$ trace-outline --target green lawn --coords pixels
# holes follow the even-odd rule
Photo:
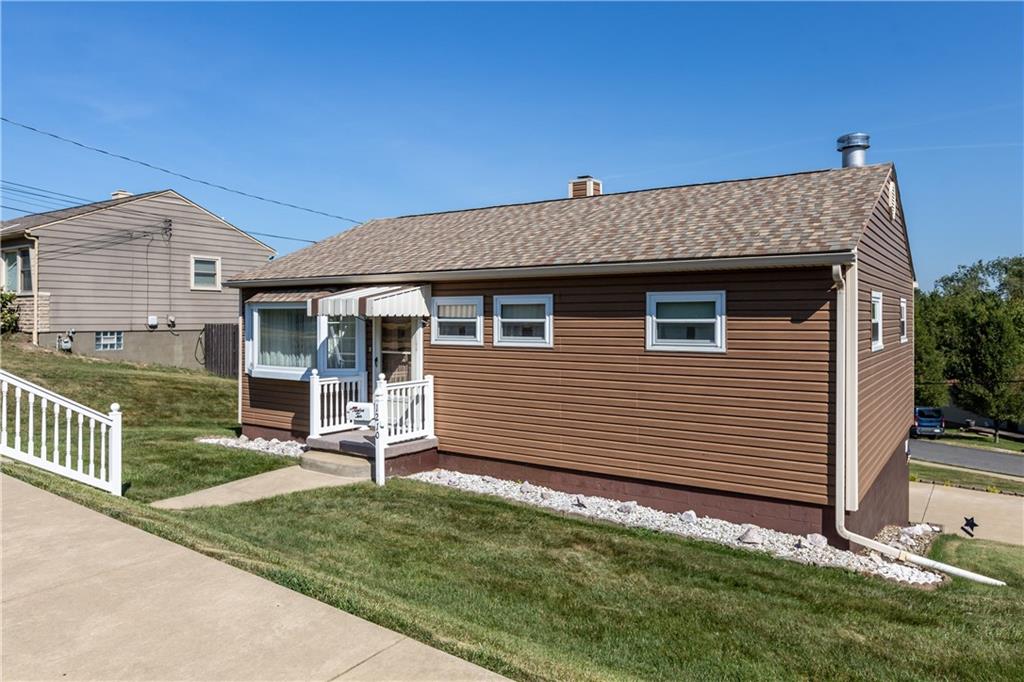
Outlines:
[[[992,450],[1007,453],[1024,454],[1024,442],[1002,437],[997,443],[992,436],[970,432],[948,431],[937,441],[953,445]]]
[[[107,413],[111,402],[118,402],[124,415],[123,465],[122,480],[130,483],[127,496],[147,503],[293,464],[294,460],[252,452],[194,443],[194,437],[205,435],[234,435],[237,385],[234,380],[221,378],[202,372],[101,361],[60,355],[4,339],[0,344],[0,366],[16,375],[49,388],[87,406]],[[40,442],[36,417],[36,443]]]
[[[914,461],[910,462],[910,480],[928,483],[976,488],[986,490],[990,492],[1008,492],[1024,494],[1024,481],[987,475],[983,473],[962,469],[953,469],[928,465]]]
[[[707,543],[555,515],[545,511],[408,480],[392,479],[384,489],[367,484],[302,492],[251,503],[182,512],[153,509],[138,499],[114,497],[20,464],[7,464],[4,469],[23,480],[517,679],[1022,679],[1024,668],[1024,555],[1018,547],[948,538],[936,544],[932,555],[1007,580],[1009,588],[991,588],[957,580],[934,590],[913,589],[834,569],[813,568]],[[165,434],[173,444],[165,455],[153,455],[152,465],[179,457],[186,448],[174,434]],[[203,476],[188,472],[183,478],[197,483]],[[164,483],[139,483],[144,490]]]

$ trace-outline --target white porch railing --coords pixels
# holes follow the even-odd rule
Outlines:
[[[354,424],[348,422],[346,414],[348,403],[365,400],[366,390],[366,378],[364,374],[350,377],[321,377],[316,369],[312,369],[310,379],[310,436],[314,437],[347,429],[356,428]]]
[[[380,374],[374,393],[374,402],[376,417],[376,439],[374,473],[374,478],[378,485],[384,485],[384,454],[387,446],[397,443],[434,436],[434,377],[428,374],[423,380],[391,383],[387,382],[384,374]]]
[[[122,414],[117,403],[112,404],[110,413],[106,415],[0,369],[0,390],[2,405],[0,416],[0,454],[7,457],[109,492],[121,496]]]

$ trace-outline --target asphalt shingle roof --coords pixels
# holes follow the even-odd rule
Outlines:
[[[112,199],[40,213],[26,215],[0,222],[0,236],[9,238],[32,228],[38,227],[69,218],[116,206],[169,191],[170,190],[158,190],[116,199]]]
[[[587,198],[558,200],[373,220],[234,278],[238,281],[299,279],[339,276],[524,267],[834,252],[853,250],[892,169],[891,163],[869,166],[611,194]]]

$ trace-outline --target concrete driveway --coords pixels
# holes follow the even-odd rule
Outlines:
[[[910,452],[912,459],[927,462],[932,462],[1016,476],[1024,477],[1024,455],[1007,454],[976,448],[960,447],[928,440],[910,439]]]
[[[961,528],[967,516],[975,519],[979,526],[973,530],[975,538],[1024,545],[1024,497],[978,491],[927,483],[910,482],[910,523],[926,522],[941,525],[945,532],[962,537],[969,537]]]
[[[3,680],[498,680],[500,676],[396,633],[208,557],[119,522],[7,476],[2,476],[2,672]]]

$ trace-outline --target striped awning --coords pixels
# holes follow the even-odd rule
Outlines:
[[[430,315],[430,301],[431,289],[430,285],[392,285],[356,288],[309,300],[307,304],[307,313],[311,316],[320,315],[374,317],[425,317]]]

